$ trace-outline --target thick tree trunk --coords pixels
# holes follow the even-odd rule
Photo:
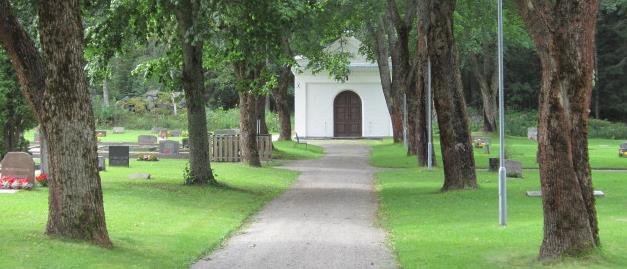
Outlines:
[[[479,85],[481,94],[484,123],[483,131],[488,132],[495,132],[497,128],[497,109],[498,73],[496,68],[496,63],[495,59],[492,55],[494,50],[491,45],[483,50],[487,52],[482,57],[482,61],[480,60],[478,55],[472,55],[471,58],[472,71]]]
[[[544,237],[539,254],[540,258],[550,258],[562,256],[574,256],[584,253],[599,246],[598,227],[588,155],[587,132],[594,66],[593,59],[595,44],[596,21],[598,2],[594,0],[557,1],[555,5],[544,1],[528,1],[519,0],[518,4],[540,56],[542,67],[542,83],[540,95],[539,138],[539,159],[544,215]]]
[[[277,113],[279,118],[280,128],[279,140],[286,141],[290,141],[292,129],[291,128],[291,123],[290,110],[288,100],[288,88],[291,81],[291,65],[286,65],[281,68],[278,87],[272,90],[272,95],[275,101]]]
[[[208,132],[205,107],[206,103],[204,85],[204,77],[202,61],[203,59],[203,42],[193,40],[188,34],[195,26],[195,19],[199,8],[196,3],[189,0],[183,0],[178,3],[176,11],[179,38],[181,42],[183,62],[182,82],[185,95],[188,112],[188,121],[190,152],[190,170],[191,180],[190,184],[217,184],[210,165]]]
[[[46,233],[49,235],[88,241],[104,247],[112,246],[106,227],[100,179],[97,168],[97,155],[95,129],[90,97],[83,68],[85,63],[83,57],[83,33],[79,1],[43,1],[39,3],[39,32],[43,55],[46,60],[43,61],[34,44],[12,14],[9,2],[0,0],[0,40],[10,56],[25,95],[33,107],[47,140],[50,160],[49,211]]]
[[[453,34],[453,13],[455,6],[455,0],[432,1],[431,20],[428,37],[429,53],[432,65],[432,84],[440,134],[440,138],[445,177],[443,191],[462,189],[473,189],[477,187],[474,159],[465,101],[463,93]]]
[[[390,75],[390,68],[388,60],[388,48],[386,44],[387,37],[386,36],[386,28],[392,26],[386,26],[385,18],[379,18],[376,29],[371,29],[371,34],[375,40],[376,59],[378,66],[384,96],[391,119],[393,138],[394,143],[398,143],[402,142],[403,134],[403,127],[401,105],[399,95],[392,86],[392,78]]]
[[[257,96],[256,99],[256,113],[255,117],[256,117],[255,125],[256,129],[258,127],[259,134],[269,134],[269,133],[266,120],[266,105],[267,95],[263,95],[261,96]],[[259,124],[259,126],[256,125]]]
[[[109,79],[105,78],[103,81],[103,87],[102,85],[103,95],[103,103],[105,107],[110,107],[109,96]]]
[[[417,164],[424,167],[428,165],[428,138],[427,119],[432,116],[427,114],[427,106],[432,105],[427,98],[427,84],[428,76],[427,71],[428,61],[427,32],[429,21],[430,0],[421,0],[418,10],[417,35],[416,53],[415,84],[415,100],[416,104],[414,121],[415,131],[415,149],[417,157]],[[432,153],[432,161],[435,166],[435,150]]]
[[[257,147],[256,136],[256,118],[255,114],[256,106],[256,98],[255,94],[248,91],[243,91],[239,93],[240,103],[240,148],[241,162],[254,167],[260,167],[261,165]]]

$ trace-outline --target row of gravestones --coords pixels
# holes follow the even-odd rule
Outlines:
[[[160,134],[159,135],[159,137],[165,138],[170,137],[179,137],[182,135],[182,131],[177,129],[175,130],[168,130],[164,128],[153,128],[152,127],[151,132]],[[113,133],[116,134],[123,134],[125,131],[124,127],[113,127]],[[101,130],[96,130],[96,136],[99,137],[106,137],[107,135],[107,131]],[[35,139],[37,143],[38,141],[39,143],[38,137],[39,139],[39,134],[37,131]]]
[[[129,166],[130,150],[130,146],[109,146],[109,166]],[[179,155],[180,149],[180,143],[176,141],[167,140],[165,141],[159,141],[159,154],[167,156],[174,156]]]

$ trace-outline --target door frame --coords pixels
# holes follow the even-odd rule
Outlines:
[[[338,137],[350,137],[359,138],[363,137],[364,115],[364,109],[363,100],[361,96],[355,91],[350,89],[344,89],[342,90],[341,90],[334,96],[333,101],[333,112],[332,116],[333,120],[333,137],[337,138]],[[359,134],[356,136],[339,136],[337,135],[337,131],[335,127],[336,121],[335,123],[336,115],[336,106],[335,104],[337,99],[340,94],[344,93],[347,92],[354,94],[359,100],[360,106],[360,123]]]

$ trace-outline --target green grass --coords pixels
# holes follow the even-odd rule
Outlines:
[[[596,169],[627,169],[627,158],[622,158],[618,156],[618,146],[625,141],[621,140],[596,139],[589,139],[589,150],[591,166]],[[387,139],[373,144],[373,153],[371,161],[372,165],[381,167],[402,168],[410,168],[416,166],[416,157],[408,157],[403,154],[403,144],[392,144],[391,140]],[[506,137],[506,148],[508,152],[508,158],[521,162],[524,168],[538,168],[536,161],[537,143],[524,137]],[[477,168],[488,168],[488,158],[498,158],[499,151],[498,138],[493,136],[491,146],[491,154],[485,153],[483,149],[474,148],[474,154]],[[434,148],[438,165],[442,165],[439,137],[434,137]]]
[[[392,244],[400,265],[404,268],[621,268],[627,268],[627,183],[627,173],[594,171],[593,178],[595,188],[606,192],[607,197],[596,200],[600,227],[600,236],[603,246],[601,252],[583,260],[566,260],[548,267],[537,262],[536,258],[542,238],[543,218],[541,200],[525,196],[527,190],[540,190],[538,171],[524,170],[525,179],[508,181],[509,216],[507,228],[498,226],[498,204],[497,173],[478,172],[479,190],[443,193],[439,192],[443,181],[442,169],[432,171],[416,168],[408,168],[377,173],[376,177],[380,204],[379,219],[383,227],[389,231]],[[372,162],[381,165],[401,167],[415,164],[408,158],[397,158],[398,164],[388,159],[403,155],[403,148],[381,144],[373,147]]]
[[[50,239],[43,234],[47,217],[48,189],[38,188],[32,191],[24,191],[11,195],[0,195],[0,263],[1,268],[186,268],[194,261],[219,245],[222,240],[240,227],[245,220],[267,202],[285,190],[296,177],[298,173],[270,167],[251,168],[238,164],[212,163],[219,182],[226,184],[228,188],[192,187],[183,185],[182,171],[186,164],[185,160],[162,160],[158,162],[142,162],[131,160],[131,168],[108,167],[107,171],[101,173],[108,230],[115,247],[109,250],[83,243]],[[128,174],[150,172],[154,180],[128,180]]]
[[[273,158],[280,159],[288,160],[309,159],[317,159],[323,155],[323,151],[322,147],[314,145],[308,144],[298,144],[293,141],[274,141],[273,143],[274,149],[273,154]]]

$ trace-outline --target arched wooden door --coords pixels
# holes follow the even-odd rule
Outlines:
[[[344,91],[337,95],[334,101],[334,137],[362,137],[362,116],[361,99],[357,94],[351,91]]]

